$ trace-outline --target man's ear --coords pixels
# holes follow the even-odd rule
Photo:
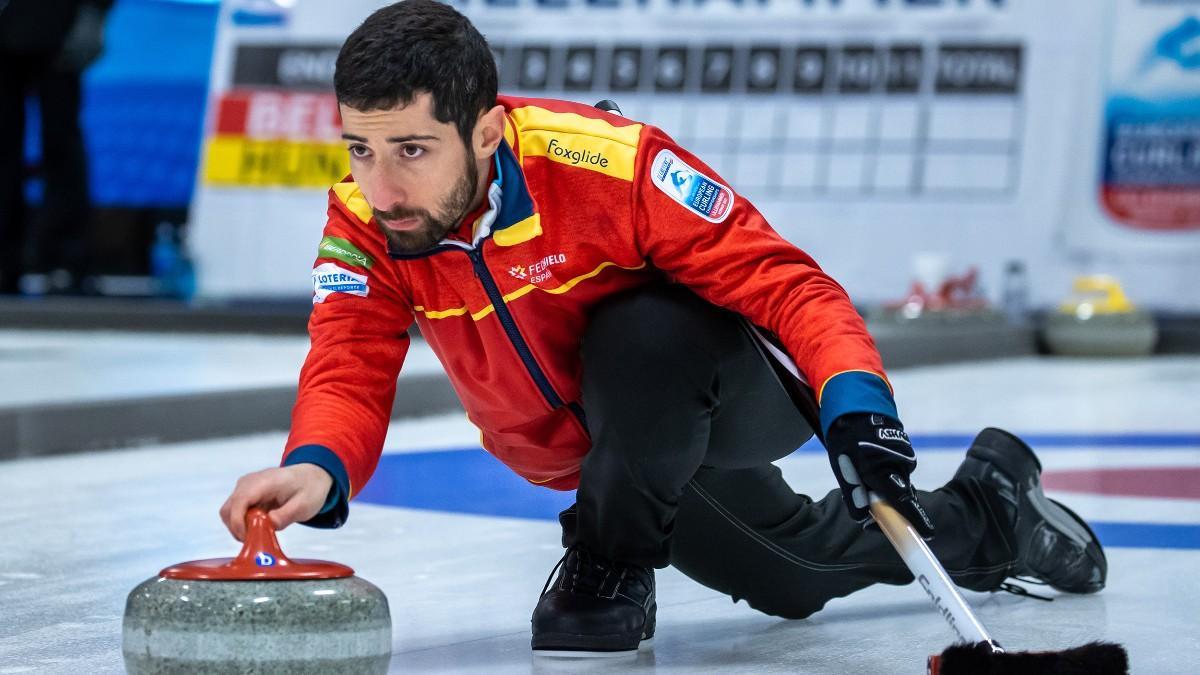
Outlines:
[[[505,116],[503,106],[498,105],[480,114],[474,130],[472,148],[477,159],[484,160],[494,154],[504,136]]]

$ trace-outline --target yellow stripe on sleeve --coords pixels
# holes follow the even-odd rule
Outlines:
[[[863,369],[849,369],[841,371],[830,376],[822,383],[817,393],[817,399],[818,405],[820,405],[825,387],[831,381],[838,376],[847,373],[860,372],[872,375],[883,381],[890,391],[894,396],[894,391],[891,384],[885,376],[881,373],[876,372]]]

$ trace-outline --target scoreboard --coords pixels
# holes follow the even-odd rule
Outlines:
[[[1012,198],[1020,172],[1022,43],[820,43],[812,41],[739,44],[510,43],[492,42],[503,92],[591,101],[614,98],[627,116],[659,125],[751,197],[799,201],[830,198],[859,199],[880,195],[893,199],[958,196],[993,199]],[[335,101],[330,90],[338,45],[246,46],[236,48],[232,89],[217,103],[217,139],[211,147],[206,180],[215,185],[329,187],[349,170],[338,137]]]
[[[503,93],[591,102],[612,98],[629,118],[657,125],[715,169],[726,184],[753,202],[782,234],[808,251],[862,302],[900,296],[911,276],[911,259],[924,251],[942,253],[960,267],[980,265],[985,284],[997,289],[1003,262],[1020,257],[1036,281],[1035,301],[1051,302],[1075,272],[1068,260],[1100,250],[1177,249],[1190,226],[1165,246],[1126,236],[1130,228],[1105,211],[1100,184],[1103,67],[1113,3],[1132,0],[744,0],[467,0],[455,4],[475,22],[494,50]],[[196,252],[221,251],[200,267],[201,294],[212,296],[298,294],[313,259],[324,214],[324,191],[348,172],[331,81],[341,40],[381,2],[366,0],[338,2],[244,0],[225,4],[214,59],[212,97],[193,239]],[[219,245],[233,230],[256,254],[236,261]]]

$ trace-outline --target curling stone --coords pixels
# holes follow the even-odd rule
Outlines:
[[[1077,278],[1073,286],[1073,296],[1047,317],[1044,332],[1045,343],[1053,354],[1076,356],[1112,356],[1117,357],[1144,356],[1152,353],[1157,342],[1158,332],[1156,322],[1149,313],[1137,308],[1131,303],[1116,279],[1106,275],[1090,275]]]
[[[192,561],[169,567],[137,586],[128,596],[123,623],[123,655],[126,668],[131,674],[222,673],[301,674],[386,673],[391,656],[391,620],[386,596],[375,586],[355,576],[351,567],[317,560],[290,560],[281,552],[272,523],[264,510],[257,508],[248,511],[245,543],[238,557]]]

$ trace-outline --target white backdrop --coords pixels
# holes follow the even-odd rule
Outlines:
[[[1126,63],[1188,15],[1200,15],[1200,0],[1147,5],[1136,0],[767,0],[745,3],[660,0],[473,0],[455,4],[472,18],[497,51],[503,91],[587,102],[613,97],[630,117],[659,125],[715,167],[734,188],[754,201],[780,232],[815,256],[862,303],[899,298],[913,277],[912,256],[926,251],[946,254],[954,272],[978,265],[988,291],[996,295],[1004,262],[1017,258],[1027,263],[1035,304],[1053,304],[1064,296],[1075,273],[1104,271],[1119,275],[1134,300],[1156,308],[1200,310],[1200,223],[1186,218],[1173,230],[1143,230],[1113,220],[1099,204],[1106,96],[1138,77]],[[224,5],[214,58],[206,160],[193,211],[191,238],[204,297],[304,296],[324,217],[325,189],[345,166],[330,111],[332,63],[342,39],[382,2],[374,0],[245,0]],[[1200,98],[1196,80],[1175,76],[1170,86]]]

